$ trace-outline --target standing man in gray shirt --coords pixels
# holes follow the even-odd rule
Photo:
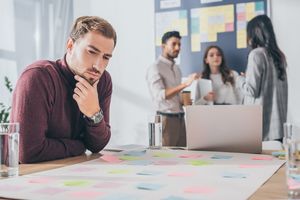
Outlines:
[[[186,135],[184,115],[180,93],[185,88],[191,85],[193,81],[199,77],[196,73],[189,75],[188,79],[185,82],[181,83],[182,75],[178,65],[176,65],[174,59],[177,58],[180,51],[181,41],[181,37],[178,31],[171,31],[165,33],[162,38],[162,55],[159,56],[154,64],[150,66],[147,72],[146,78],[152,99],[154,103],[157,113],[162,115],[162,124],[163,146],[186,146]]]

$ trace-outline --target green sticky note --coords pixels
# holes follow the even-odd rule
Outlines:
[[[169,158],[174,157],[174,154],[161,152],[157,152],[152,155],[155,157]]]
[[[130,172],[130,170],[124,169],[113,169],[115,170],[111,170],[107,173],[116,174],[126,174]]]
[[[206,161],[200,160],[193,160],[189,162],[191,165],[198,166],[202,166],[212,164]]]
[[[83,180],[73,180],[71,181],[64,181],[64,185],[67,186],[72,186],[70,187],[74,186],[76,187],[87,186],[90,182]]]
[[[119,159],[122,160],[131,161],[135,160],[139,160],[140,158],[135,156],[131,156],[123,155],[125,156],[120,156]]]

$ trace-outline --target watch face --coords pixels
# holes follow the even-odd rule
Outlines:
[[[98,112],[93,116],[92,115],[91,119],[95,124],[101,122],[103,118],[103,115],[102,110]]]

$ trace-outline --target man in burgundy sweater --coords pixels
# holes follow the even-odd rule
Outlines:
[[[11,122],[20,122],[20,163],[30,163],[76,156],[84,153],[87,149],[94,153],[96,153],[103,149],[108,142],[111,135],[109,121],[109,114],[112,90],[112,81],[109,73],[105,70],[116,44],[116,33],[112,26],[106,21],[98,17],[90,16],[85,16],[77,19],[74,24],[66,46],[68,50],[62,59],[55,61],[42,60],[34,63],[27,67],[20,77],[14,90],[11,117]]]

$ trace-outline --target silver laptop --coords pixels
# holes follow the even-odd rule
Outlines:
[[[262,107],[258,105],[218,105],[212,106],[204,105],[186,106],[186,123],[187,145],[187,149],[195,149],[209,151],[237,152],[244,153],[261,153],[262,149]]]

